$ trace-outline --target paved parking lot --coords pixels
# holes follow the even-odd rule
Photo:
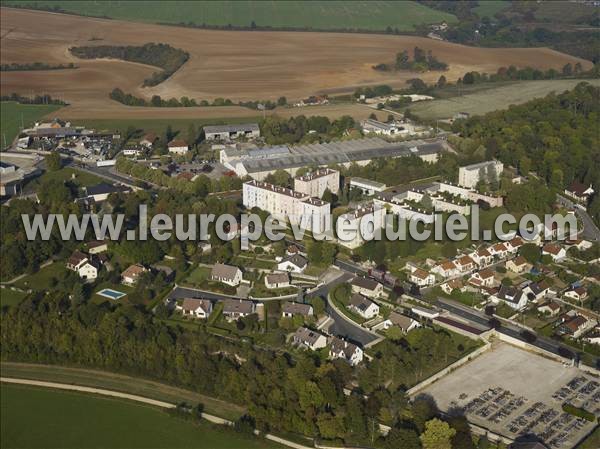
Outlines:
[[[422,392],[433,396],[442,410],[458,407],[463,408],[470,422],[512,439],[525,434],[535,434],[542,438],[551,449],[570,449],[596,425],[563,412],[562,405],[566,402],[585,409],[600,416],[600,379],[580,370],[504,343],[499,343],[492,349],[428,387]]]

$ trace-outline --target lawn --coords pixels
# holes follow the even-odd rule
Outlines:
[[[70,181],[81,188],[97,184],[106,181],[101,178],[90,173],[79,170],[69,167],[64,167],[56,171],[45,171],[40,177],[36,178],[26,185],[26,190],[36,191],[41,183],[51,180],[57,180],[63,182]]]
[[[511,2],[503,0],[487,0],[485,1],[480,1],[477,7],[473,8],[473,12],[477,14],[480,18],[487,17],[493,17],[497,13],[509,7]]]
[[[2,384],[1,411],[2,447],[37,448],[150,448],[204,448],[208,449],[229,448],[271,448],[280,447],[266,441],[236,433],[226,428],[220,428],[205,422],[194,423],[168,415],[165,411],[127,401],[77,393]]]
[[[16,286],[23,289],[31,289],[39,291],[42,290],[49,290],[55,283],[54,281],[58,282],[61,277],[66,274],[67,270],[63,262],[55,262],[42,268],[37,272],[20,279],[13,284]]]
[[[211,270],[209,267],[198,266],[192,271],[184,282],[194,284],[201,284],[208,280],[210,276]]]
[[[107,1],[66,1],[48,0],[34,2],[39,7],[58,7],[77,14],[145,22],[178,24],[185,23],[204,24],[216,26],[234,26],[249,27],[253,23],[259,26],[265,26],[289,28],[308,28],[328,30],[341,29],[384,30],[388,27],[402,31],[414,30],[417,25],[442,22],[455,23],[458,19],[453,15],[432,9],[416,2],[374,1],[314,1],[310,2],[292,1],[277,2],[267,1],[198,1],[194,2],[176,1],[162,3],[130,1],[111,2]],[[13,4],[30,5],[31,1],[8,1],[4,4]]]
[[[9,101],[4,102],[0,102],[0,133],[2,136],[1,146],[9,145],[19,132],[23,125],[26,128],[32,125],[36,121],[45,115],[57,110],[63,106],[55,105],[25,105]]]
[[[0,306],[11,306],[15,305],[19,303],[24,299],[27,294],[23,292],[12,290],[7,285],[7,287],[0,289]]]
[[[508,108],[511,104],[521,104],[536,98],[543,97],[553,91],[559,93],[571,89],[583,80],[541,80],[537,81],[520,81],[495,87],[456,97],[420,102],[410,107],[411,112],[423,119],[430,120],[452,118],[457,112],[466,112],[472,115],[481,115],[496,110]],[[596,86],[600,86],[600,80],[585,80]]]

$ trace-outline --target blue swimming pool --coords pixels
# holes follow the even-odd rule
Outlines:
[[[126,296],[126,293],[107,288],[106,288],[96,293],[99,295],[107,298],[116,300]]]

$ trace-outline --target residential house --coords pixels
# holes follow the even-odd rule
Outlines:
[[[560,312],[561,308],[559,304],[553,301],[549,301],[537,307],[537,311],[540,313],[548,315],[552,317],[556,316]]]
[[[560,246],[556,244],[552,243],[548,243],[543,246],[542,251],[542,255],[550,255],[554,262],[558,262],[562,260],[566,257],[566,250]]]
[[[211,273],[211,280],[221,282],[228,285],[232,286],[236,286],[240,284],[242,280],[242,273],[239,267],[218,263],[213,266]]]
[[[395,311],[391,311],[388,319],[386,319],[383,324],[383,328],[387,329],[393,326],[399,327],[403,333],[407,333],[416,328],[421,326],[419,322],[407,316],[402,314]]]
[[[320,349],[326,347],[327,343],[327,337],[317,331],[312,330],[305,327],[299,327],[292,337],[293,344],[298,346],[305,347],[309,349],[314,350]]]
[[[580,302],[585,301],[588,297],[588,293],[586,288],[581,286],[579,286],[565,292],[564,296],[568,298],[573,299]]]
[[[506,244],[504,243],[498,243],[493,245],[487,250],[493,255],[493,256],[502,259],[507,258],[510,252]]]
[[[508,305],[510,307],[515,310],[522,310],[527,304],[527,296],[522,290],[512,286],[501,285],[498,293],[490,297],[493,302],[497,303],[501,301]]]
[[[444,278],[448,278],[456,276],[460,274],[459,270],[455,263],[451,261],[446,261],[436,266],[430,271],[439,275]]]
[[[184,298],[182,304],[176,306],[176,309],[181,311],[184,316],[191,316],[197,318],[205,319],[209,317],[213,309],[213,305],[211,301],[207,299]]]
[[[480,271],[473,274],[469,280],[470,283],[478,287],[492,287],[495,282],[495,276],[493,271],[489,269],[485,269]]]
[[[530,266],[527,261],[523,256],[517,256],[517,257],[506,262],[506,268],[511,271],[515,273],[522,273],[527,271]]]
[[[313,307],[309,304],[299,303],[290,301],[286,301],[282,306],[282,317],[289,318],[299,315],[306,318],[313,315]]]
[[[146,134],[142,137],[142,138],[139,143],[143,146],[147,148],[151,148],[158,139],[158,137],[155,133],[151,132]]]
[[[290,278],[288,272],[284,273],[271,273],[266,275],[264,281],[266,287],[270,289],[284,288],[290,286]]]
[[[586,316],[572,309],[571,311],[561,316],[558,320],[559,324],[557,328],[558,333],[570,336],[573,338],[578,338],[598,324],[596,320]]]
[[[537,302],[545,298],[548,292],[549,286],[547,283],[542,281],[543,282],[533,282],[529,284],[523,288],[523,293],[527,296],[528,300],[532,301]]]
[[[104,252],[108,250],[108,242],[104,241],[91,241],[86,244],[88,251],[89,254],[98,254]]]
[[[429,286],[435,284],[435,276],[432,274],[422,269],[418,268],[412,272],[409,276],[409,280],[420,287]]]
[[[380,297],[384,293],[383,285],[376,281],[365,277],[355,276],[351,282],[352,293],[356,293],[370,297]]]
[[[368,299],[360,294],[353,294],[349,302],[348,308],[358,314],[365,319],[369,319],[373,318],[379,314],[379,306],[374,302]]]
[[[333,337],[330,344],[329,357],[332,359],[337,359],[339,358],[345,360],[353,366],[355,366],[360,363],[363,359],[363,350],[356,345],[347,341],[337,337]]]
[[[594,192],[592,185],[586,186],[578,182],[573,182],[564,192],[566,195],[580,203],[586,206]]]
[[[277,266],[278,270],[291,272],[296,273],[303,273],[306,268],[308,264],[308,260],[304,257],[299,254],[294,254],[284,258],[279,262]]]
[[[504,243],[507,248],[511,253],[516,254],[521,247],[523,246],[524,242],[522,238],[518,236],[515,236],[514,238],[508,241],[504,242]]]
[[[254,302],[246,300],[238,299],[226,299],[222,301],[223,305],[223,309],[222,313],[225,318],[229,321],[233,321],[247,316],[256,312],[256,306]]]
[[[471,257],[467,255],[464,255],[460,257],[455,261],[455,264],[460,272],[463,273],[467,273],[475,269],[475,262]]]
[[[168,149],[169,153],[173,153],[175,154],[182,155],[186,154],[189,150],[189,148],[188,144],[185,140],[181,139],[174,139],[168,143]]]
[[[100,267],[99,263],[96,261],[86,259],[78,268],[77,272],[80,278],[86,280],[93,280],[97,278]]]
[[[470,257],[481,267],[489,265],[493,262],[493,256],[486,248],[482,248],[470,254]]]
[[[467,291],[466,290],[466,288],[461,279],[452,279],[448,281],[441,284],[441,288],[446,294],[450,295],[453,291],[457,290],[461,292]]]
[[[67,269],[77,272],[80,266],[88,260],[88,256],[84,253],[80,251],[76,250],[72,254],[67,261],[66,266]]]
[[[144,273],[148,270],[145,267],[139,264],[130,265],[126,270],[121,273],[121,282],[125,285],[132,286],[136,284],[143,273]]]

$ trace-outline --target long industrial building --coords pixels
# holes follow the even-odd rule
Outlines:
[[[284,170],[294,176],[300,167],[325,167],[331,165],[340,165],[347,166],[354,162],[363,165],[368,164],[371,160],[384,157],[394,158],[415,155],[428,162],[435,162],[441,152],[449,149],[444,139],[416,140],[390,143],[380,138],[361,139],[326,143],[310,144],[295,146],[282,146],[268,147],[255,150],[221,150],[220,161],[240,177],[249,176],[257,180],[262,180],[269,174],[279,170]]]

